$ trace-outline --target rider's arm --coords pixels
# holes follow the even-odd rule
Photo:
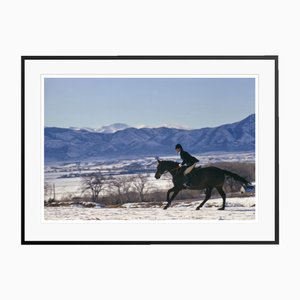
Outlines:
[[[187,165],[186,158],[183,158],[183,160],[181,164],[181,166],[185,165],[186,163]]]
[[[187,160],[189,157],[188,153],[184,152],[182,152],[181,155],[181,159],[183,160],[181,164],[182,166],[186,164],[187,164]]]

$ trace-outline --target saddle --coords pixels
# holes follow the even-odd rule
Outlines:
[[[195,170],[201,168],[201,166],[200,166],[196,168],[195,169],[196,163],[190,166],[182,166],[180,169],[180,173],[184,175],[186,175],[191,173]]]
[[[196,165],[196,163],[194,163],[194,164],[188,167],[187,166],[183,173],[185,175],[186,175],[192,172],[194,169]]]

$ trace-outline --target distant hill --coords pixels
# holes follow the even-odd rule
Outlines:
[[[60,161],[81,160],[101,158],[107,158],[148,155],[170,155],[174,154],[174,148],[177,143],[182,144],[185,149],[191,153],[195,153],[218,151],[230,152],[245,151],[255,151],[255,115],[253,114],[241,121],[212,128],[195,129],[191,130],[163,127],[157,128],[140,128],[140,129],[129,127],[125,124],[113,124],[113,127],[108,126],[102,130],[91,130],[76,128],[66,128],[46,127],[44,132],[45,134],[45,161]]]

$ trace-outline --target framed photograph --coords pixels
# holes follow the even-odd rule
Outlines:
[[[278,56],[22,56],[21,60],[22,94],[22,179],[21,244],[279,244],[278,105]]]

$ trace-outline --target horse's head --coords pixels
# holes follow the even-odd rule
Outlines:
[[[177,168],[179,164],[175,162],[171,161],[162,161],[157,158],[158,166],[157,164],[157,169],[155,174],[155,178],[158,179],[166,172],[168,171],[172,171],[173,169]]]
[[[155,178],[158,179],[160,178],[162,174],[166,171],[164,162],[160,160],[157,157],[158,166],[157,164],[157,169],[155,174]]]

